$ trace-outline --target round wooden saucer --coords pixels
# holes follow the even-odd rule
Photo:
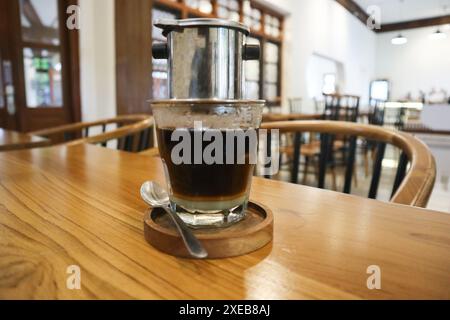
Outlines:
[[[243,220],[236,224],[226,228],[196,229],[192,229],[195,234],[208,252],[208,258],[214,259],[232,257],[247,254],[261,248],[271,242],[273,234],[273,215],[271,211],[263,205],[252,202],[249,202],[246,216]],[[188,258],[192,258],[186,249],[183,242],[169,216],[161,209],[148,209],[144,218],[144,232],[146,241],[159,250],[168,254],[179,257]]]

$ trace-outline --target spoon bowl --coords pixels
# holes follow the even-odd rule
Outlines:
[[[169,195],[165,189],[155,182],[152,181],[148,181],[142,184],[140,191],[141,196],[144,201],[153,208],[162,208],[168,213],[176,227],[187,249],[192,256],[196,258],[205,258],[208,256],[207,252],[188,226],[184,222],[170,207]]]

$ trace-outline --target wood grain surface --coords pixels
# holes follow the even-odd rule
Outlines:
[[[49,140],[44,138],[32,135],[4,129],[0,128],[0,151],[7,151],[25,149],[37,147],[41,147],[45,146],[49,144]]]
[[[144,240],[143,219],[146,206],[139,197],[139,187],[144,180],[164,181],[161,159],[116,151],[89,145],[78,145],[0,153],[0,299],[121,299],[126,298],[155,299],[361,299],[450,298],[450,215],[418,208],[381,202],[324,190],[258,178],[253,181],[251,199],[269,207],[274,213],[274,243],[253,253],[235,258],[199,261],[176,258],[157,251]],[[381,269],[381,290],[369,290],[366,285],[367,267],[377,264]],[[78,265],[81,271],[81,290],[69,290],[66,285],[69,265]]]
[[[208,254],[208,258],[211,259],[234,257],[245,255],[260,249],[271,242],[273,238],[273,214],[269,208],[261,204],[257,204],[253,202],[249,202],[245,219],[226,228],[206,228],[192,229],[194,234],[202,243]],[[161,208],[147,210],[144,217],[144,234],[147,242],[161,251],[177,257],[188,258],[193,258],[187,249],[180,235],[168,214]]]

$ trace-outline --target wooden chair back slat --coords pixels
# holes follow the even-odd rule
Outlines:
[[[405,177],[408,163],[408,158],[405,152],[402,152],[400,156],[400,157],[395,178],[393,188],[391,195],[391,197],[393,197],[397,191],[404,178]]]
[[[294,183],[298,183],[299,164],[300,160],[301,148],[302,138],[302,134],[298,132],[297,131],[294,135],[294,145],[293,168],[291,174],[291,182]]]
[[[384,158],[386,146],[386,143],[382,142],[379,142],[376,151],[376,157],[373,168],[373,173],[370,186],[369,193],[368,197],[372,199],[376,199],[378,191],[382,168],[382,163]]]
[[[353,178],[356,154],[357,138],[356,136],[352,136],[350,139],[349,144],[349,149],[347,162],[345,174],[345,180],[343,192],[349,194],[351,193],[352,178]]]

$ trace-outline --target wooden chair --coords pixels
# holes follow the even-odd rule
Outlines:
[[[382,169],[382,162],[384,158],[386,144],[390,144],[400,149],[401,153],[392,189],[391,202],[414,206],[425,207],[427,203],[433,187],[436,175],[435,161],[427,146],[419,140],[408,134],[377,126],[338,121],[289,121],[287,122],[277,122],[263,123],[262,129],[279,129],[281,133],[290,132],[295,133],[295,151],[293,159],[294,168],[291,178],[291,182],[296,182],[298,175],[298,167],[301,151],[301,134],[306,133],[320,133],[324,135],[344,135],[349,137],[350,145],[347,164],[346,162],[344,193],[351,193],[351,183],[354,172],[356,142],[357,136],[377,141],[378,150],[374,164],[368,197],[376,200]],[[318,186],[323,188],[326,167],[321,165]],[[326,159],[326,155],[321,155],[322,159]],[[273,141],[269,136],[267,141]]]
[[[290,112],[288,113],[294,114],[298,114],[302,113],[302,103],[303,99],[301,98],[290,98],[289,100],[289,104]]]
[[[150,148],[153,144],[153,117],[146,115],[125,115],[114,118],[90,122],[83,122],[65,125],[33,132],[30,134],[48,138],[50,141],[50,145],[55,145],[64,144],[70,146],[85,143],[96,144],[107,148],[109,141],[117,141],[115,147],[119,150],[133,152],[139,152]]]
[[[384,126],[385,110],[385,101],[375,99],[371,99],[369,103],[370,110],[369,111],[368,121],[370,125],[380,126]],[[371,153],[371,157],[373,160],[375,156],[375,152],[377,145],[375,141],[368,139],[364,139],[362,147],[362,151],[364,159],[365,175],[367,178],[369,175],[369,152]]]
[[[305,185],[308,172],[308,168],[312,160],[316,159],[316,168],[314,172],[320,181],[320,165],[330,166],[333,180],[333,189],[337,190],[336,181],[336,173],[335,168],[338,164],[335,157],[337,153],[341,153],[341,163],[346,163],[347,151],[349,142],[345,136],[333,135],[321,135],[318,141],[315,135],[310,135],[309,143],[305,144],[301,151],[301,155],[305,157],[305,162],[303,178],[303,182]],[[356,122],[359,114],[359,105],[360,99],[358,96],[350,95],[324,94],[325,109],[323,113],[322,120]],[[327,157],[323,159],[324,163],[320,162],[320,155],[326,153]],[[354,179],[357,184],[357,178],[355,174]],[[319,182],[321,184],[324,182]]]

